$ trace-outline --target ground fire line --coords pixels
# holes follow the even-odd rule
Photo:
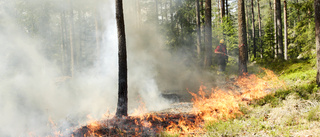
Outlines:
[[[198,94],[191,93],[193,96],[193,108],[191,113],[155,113],[157,112],[149,113],[143,113],[143,110],[139,115],[139,111],[135,112],[135,114],[124,118],[116,118],[114,117],[98,121],[91,121],[85,126],[81,127],[74,131],[71,135],[76,137],[81,136],[155,136],[164,132],[168,134],[179,134],[180,136],[189,135],[199,135],[205,133],[204,125],[205,121],[215,121],[232,119],[242,115],[239,104],[248,104],[252,100],[261,98],[268,94],[272,93],[273,90],[285,86],[284,82],[280,81],[276,75],[271,70],[263,69],[265,72],[265,77],[260,78],[255,75],[248,75],[238,78],[228,86],[228,90],[224,90],[217,88],[213,88],[209,91],[205,86],[201,86]],[[61,134],[57,134],[57,136],[61,136]]]

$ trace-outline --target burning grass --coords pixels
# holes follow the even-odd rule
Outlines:
[[[231,86],[228,91],[222,90],[218,88],[213,88],[209,90],[205,87],[201,86],[198,94],[191,93],[193,96],[193,111],[189,113],[172,114],[168,113],[140,113],[145,111],[143,106],[142,109],[133,115],[123,118],[111,118],[104,120],[91,122],[86,126],[81,127],[72,133],[72,136],[146,136],[155,136],[165,132],[168,134],[177,134],[181,136],[186,135],[199,135],[205,133],[205,129],[204,126],[206,121],[218,122],[219,121],[225,121],[236,118],[244,113],[241,108],[240,104],[248,104],[254,99],[259,99],[272,92],[273,89],[283,87],[284,83],[280,81],[272,71],[264,69],[266,74],[263,78],[260,78],[255,75],[247,75],[247,76],[238,78],[235,82],[231,83]]]

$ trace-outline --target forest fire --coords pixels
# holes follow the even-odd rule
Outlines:
[[[110,136],[115,136],[119,135],[128,136],[154,136],[163,132],[168,134],[191,135],[198,135],[205,132],[203,128],[205,121],[214,121],[231,119],[241,115],[242,115],[239,104],[247,104],[253,99],[261,98],[270,93],[273,88],[278,88],[285,85],[283,84],[272,71],[264,69],[266,75],[262,78],[260,78],[255,75],[250,75],[238,78],[234,83],[230,83],[229,92],[218,88],[213,88],[209,91],[205,86],[201,86],[198,94],[191,93],[193,96],[193,108],[192,112],[175,114],[171,113],[145,113],[146,109],[143,105],[130,116],[123,118],[111,118],[99,121],[90,121],[87,126],[82,127],[72,133],[73,136],[101,136],[105,135]],[[211,92],[211,94],[205,94]]]

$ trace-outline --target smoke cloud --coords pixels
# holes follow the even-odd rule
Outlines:
[[[95,1],[73,1],[74,7],[81,8],[95,7],[100,13],[105,31],[103,33],[101,44],[100,55],[93,66],[78,72],[73,78],[65,77],[61,77],[62,73],[59,64],[48,59],[48,53],[43,50],[45,42],[34,36],[20,26],[15,16],[16,4],[20,2],[27,2],[18,0],[0,0],[0,61],[0,136],[26,136],[33,135],[37,136],[52,135],[54,131],[66,129],[88,121],[86,117],[89,114],[96,119],[101,118],[103,114],[109,111],[113,113],[116,108],[118,88],[118,58],[117,31],[115,19],[115,5],[113,0]],[[161,97],[161,93],[168,90],[176,90],[183,91],[187,88],[197,87],[200,80],[198,71],[192,71],[190,64],[187,68],[184,63],[186,58],[183,56],[172,56],[165,48],[161,38],[154,25],[137,26],[133,17],[137,13],[126,9],[125,13],[126,30],[127,34],[129,94],[129,113],[132,113],[140,104],[140,100],[144,102],[148,111],[155,111],[164,109],[170,106],[170,101]],[[68,3],[62,7],[64,1],[46,0],[29,0],[29,5],[36,7],[45,5],[50,2],[50,8],[62,9],[68,7]],[[125,7],[130,10],[129,0],[124,1]],[[39,24],[45,29],[46,24]],[[23,14],[31,15],[33,13],[27,12]],[[49,123],[52,119],[56,124]],[[58,15],[54,15],[50,18],[54,18]],[[95,48],[93,44],[91,48]]]

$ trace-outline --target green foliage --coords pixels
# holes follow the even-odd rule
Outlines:
[[[262,38],[263,43],[263,47],[262,47],[264,52],[263,57],[264,60],[269,60],[274,58],[274,53],[273,49],[274,43],[274,30],[273,19],[271,14],[267,14],[268,18],[265,26],[264,27],[264,34]]]
[[[313,107],[307,114],[307,120],[310,121],[319,121],[320,119],[320,112],[319,114],[320,110],[320,106],[315,106],[317,107]]]
[[[286,99],[287,96],[291,94],[295,94],[299,96],[298,97],[306,100],[309,99],[314,98],[314,94],[316,93],[318,89],[316,84],[314,83],[310,83],[303,85],[299,86],[295,86],[288,89],[281,89],[272,94],[270,94],[261,99],[254,100],[253,102],[254,106],[262,106],[270,103],[271,107],[278,107],[280,104],[281,106],[281,101]]]
[[[223,23],[221,24],[222,30],[222,34],[224,34],[224,36],[225,42],[227,46],[228,54],[232,56],[237,56],[239,54],[238,47],[238,37],[237,28],[234,24],[233,18],[231,18],[232,16],[230,17],[224,17],[223,19]]]

